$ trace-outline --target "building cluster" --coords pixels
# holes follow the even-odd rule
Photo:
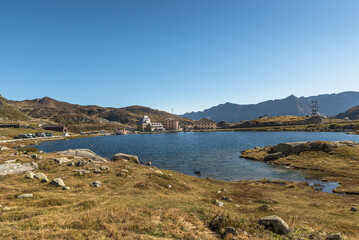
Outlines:
[[[172,131],[182,131],[182,129],[179,124],[178,120],[173,118],[169,118],[165,119],[163,123],[157,122],[151,122],[150,118],[149,117],[145,115],[138,121],[137,125],[137,129],[138,131],[147,132],[151,132]],[[183,126],[184,131],[185,130],[196,129],[213,129],[217,128],[217,126],[216,122],[205,118],[202,119],[197,121],[195,121],[193,125],[187,125]]]

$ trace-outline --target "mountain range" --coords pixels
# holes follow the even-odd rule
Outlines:
[[[136,125],[138,120],[145,115],[149,116],[151,120],[155,122],[159,121],[161,122],[168,118],[177,118],[182,124],[191,123],[193,120],[188,119],[166,112],[141,106],[131,106],[122,108],[104,107],[93,105],[86,105],[86,106],[59,101],[45,96],[44,98],[38,99],[19,101],[8,101],[11,105],[15,106],[24,114],[36,119],[48,120],[53,122],[67,124],[81,124],[85,123],[90,124],[102,124],[110,122],[116,122],[132,126]]]
[[[281,116],[286,115],[303,116],[311,114],[311,100],[317,100],[318,104],[320,115],[335,116],[345,111],[354,106],[359,105],[359,92],[348,91],[336,94],[328,94],[306,97],[298,97],[291,95],[283,99],[271,100],[254,104],[241,105],[227,102],[228,103],[218,105],[202,111],[186,113],[180,116],[196,120],[207,118],[215,121],[239,122],[245,120],[251,120],[265,115],[272,116]]]

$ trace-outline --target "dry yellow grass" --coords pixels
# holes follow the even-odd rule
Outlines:
[[[194,177],[162,169],[163,174],[156,173],[154,168],[131,163],[117,162],[105,163],[111,169],[100,174],[91,173],[79,176],[73,170],[87,167],[59,165],[53,159],[60,156],[54,154],[38,153],[43,157],[38,172],[43,172],[51,179],[61,177],[71,189],[66,191],[34,179],[27,179],[22,175],[9,175],[0,177],[0,202],[3,206],[0,210],[0,239],[203,239],[221,239],[221,231],[214,233],[207,228],[211,219],[218,214],[224,215],[227,219],[225,226],[232,226],[239,230],[243,239],[318,239],[328,233],[341,232],[349,239],[359,239],[359,215],[350,211],[350,207],[354,206],[358,207],[359,196],[347,196],[316,192],[304,183],[293,183],[262,181],[250,181],[224,182]],[[257,224],[257,220],[261,217],[274,214],[278,215],[288,222],[292,230],[287,236],[281,236],[264,229]],[[0,164],[7,160],[16,159],[20,162],[32,161],[27,154],[12,156],[14,149],[0,152]],[[222,196],[232,197],[233,202],[223,201],[225,206],[219,207],[214,204],[215,199],[221,200]],[[32,193],[34,197],[26,199],[15,198],[22,193]],[[102,181],[102,187],[98,188],[89,187],[93,181]],[[260,207],[265,203],[271,207],[265,211]],[[127,169],[126,176],[121,175],[122,169]],[[11,207],[6,212],[3,207]],[[223,187],[227,190],[218,193]]]

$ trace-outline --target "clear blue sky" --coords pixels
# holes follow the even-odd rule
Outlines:
[[[285,97],[289,95],[306,96],[352,90],[359,91],[359,0],[353,0],[235,0],[231,1],[207,0],[164,0],[158,1],[80,0],[0,0],[0,94],[9,99],[18,100],[38,98],[46,96],[72,103],[119,107],[131,105],[142,105],[167,111],[173,107],[175,113],[204,109],[221,103],[230,102],[244,104]]]

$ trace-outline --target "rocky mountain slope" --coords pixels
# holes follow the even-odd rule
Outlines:
[[[30,117],[20,111],[5,98],[0,95],[0,120],[5,121],[26,121],[30,120]]]
[[[359,104],[359,92],[344,92],[337,94],[329,94],[299,98],[293,95],[283,99],[265,101],[257,104],[239,105],[240,104],[229,103],[221,104],[203,111],[186,113],[181,116],[197,120],[204,118],[208,118],[216,121],[239,122],[243,120],[249,120],[257,118],[266,114],[269,116],[281,116],[285,115],[304,116],[310,114],[310,110],[311,100],[318,100],[319,110],[322,115],[334,116],[348,109],[349,108]]]
[[[178,119],[182,123],[189,123],[193,121],[182,117],[165,112],[141,106],[131,106],[122,108],[102,107],[94,105],[88,105],[84,106],[76,104],[72,104],[56,100],[45,96],[44,98],[31,100],[17,101],[10,101],[24,113],[34,118],[47,119],[55,122],[68,124],[87,123],[104,123],[112,121],[130,125],[136,125],[137,121],[144,115],[148,115],[152,121],[164,121],[165,119],[170,117]]]
[[[336,117],[339,118],[343,119],[348,117],[351,120],[359,120],[359,105],[355,106],[351,108],[343,113],[338,114]]]

